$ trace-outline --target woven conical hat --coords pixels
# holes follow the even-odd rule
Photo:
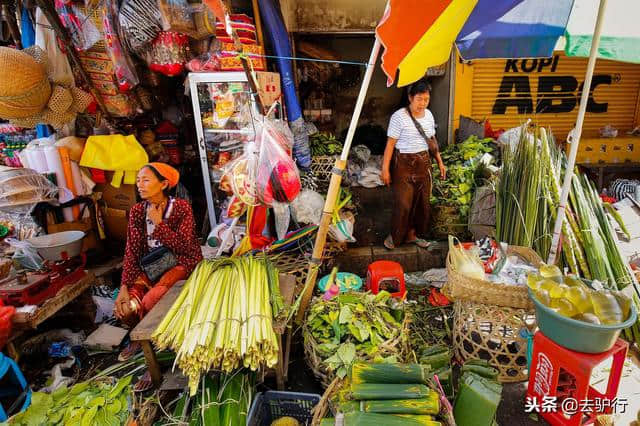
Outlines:
[[[0,47],[0,75],[4,76],[0,80],[0,117],[8,119],[29,117],[37,114],[43,110],[51,95],[51,89],[45,67],[28,54],[12,48]]]

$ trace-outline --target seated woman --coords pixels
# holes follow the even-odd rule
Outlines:
[[[176,282],[186,279],[202,259],[202,252],[195,233],[195,223],[191,206],[187,201],[169,196],[169,191],[177,185],[179,180],[179,172],[169,165],[162,163],[151,163],[146,165],[137,173],[136,186],[143,201],[134,205],[129,212],[127,239],[123,265],[121,288],[115,303],[114,311],[117,318],[131,327],[135,326]],[[153,283],[142,269],[146,254],[152,253],[163,253],[174,261],[175,265],[164,272],[160,269],[160,277]],[[134,343],[125,348],[118,358],[123,361],[128,359],[140,350],[140,345]],[[143,382],[146,378],[150,386],[150,378],[147,373],[140,381],[139,390],[148,384]]]

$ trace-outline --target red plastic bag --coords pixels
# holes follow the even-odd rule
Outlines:
[[[256,182],[258,197],[262,204],[270,206],[275,202],[286,203],[292,202],[300,192],[301,186],[299,173],[291,154],[291,149],[293,142],[293,137],[290,131],[282,125],[265,118],[264,121],[256,124],[257,132],[256,139],[259,144],[259,152]]]

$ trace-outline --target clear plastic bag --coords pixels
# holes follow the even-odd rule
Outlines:
[[[354,215],[350,212],[339,212],[340,220],[334,223],[329,227],[328,234],[332,239],[338,242],[356,242],[355,238],[353,237],[353,233],[355,221]]]
[[[21,241],[13,238],[9,238],[4,241],[16,250],[12,258],[20,264],[23,268],[31,270],[40,270],[44,264],[44,260],[40,256],[35,248],[27,241]]]
[[[118,16],[118,5],[116,0],[107,0],[102,9],[103,15],[103,21],[105,36],[106,47],[114,67],[114,70],[120,92],[126,93],[138,84],[139,80],[136,74],[134,66],[128,53],[123,47],[118,34],[116,24],[116,19]]]
[[[55,0],[55,8],[63,25],[68,31],[71,36],[73,45],[80,50],[85,51],[89,49],[103,37],[92,21],[86,17],[84,13],[76,6],[71,3],[66,3],[60,0]]]
[[[295,163],[291,156],[291,148],[293,141],[291,133],[285,131],[281,124],[276,124],[267,118],[256,124],[257,133],[256,138],[259,144],[259,153],[257,167],[256,186],[259,200],[263,205],[271,206],[273,202],[290,203],[298,196],[301,188],[300,176]]]
[[[163,30],[184,33],[189,35],[197,33],[192,8],[186,0],[158,0],[158,7],[161,13]]]
[[[276,232],[278,240],[284,239],[289,227],[291,217],[291,213],[289,204],[274,202],[272,205],[275,217],[275,222]]]

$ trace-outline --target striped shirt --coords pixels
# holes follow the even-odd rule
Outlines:
[[[395,147],[401,153],[416,153],[429,150],[427,143],[417,129],[406,109],[404,108],[398,110],[391,116],[387,132],[387,136],[397,140]],[[433,114],[427,109],[425,109],[425,115],[421,118],[417,118],[427,137],[431,137],[435,135],[435,124]]]

